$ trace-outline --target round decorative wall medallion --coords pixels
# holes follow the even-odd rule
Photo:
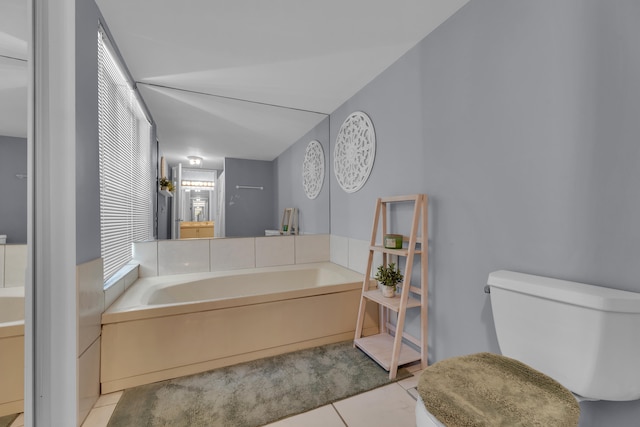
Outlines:
[[[351,114],[343,123],[337,136],[334,154],[334,173],[339,184],[346,193],[353,193],[363,187],[371,172],[375,157],[376,140],[373,124],[369,117],[364,113],[359,111]]]
[[[307,145],[305,155],[303,166],[303,185],[305,193],[309,199],[313,199],[317,198],[322,188],[324,180],[324,171],[325,167],[324,162],[324,152],[321,144],[318,140],[313,140]]]

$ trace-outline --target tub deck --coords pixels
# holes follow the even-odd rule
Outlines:
[[[134,386],[196,373],[255,359],[353,338],[359,304],[363,275],[330,263],[312,264],[210,273],[169,276],[140,279],[103,314],[101,372],[102,394]],[[365,330],[367,334],[378,333],[378,312],[373,308],[367,312]],[[221,296],[215,299],[207,284],[212,279],[222,284]],[[244,285],[247,281],[259,278],[257,286]],[[238,290],[239,296],[229,291]],[[315,281],[310,280],[315,274]]]
[[[19,286],[14,288],[0,288],[0,380],[0,416],[8,415],[23,412],[24,378],[24,288]]]

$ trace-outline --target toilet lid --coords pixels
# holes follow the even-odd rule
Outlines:
[[[447,427],[460,427],[472,425],[522,425],[523,421],[528,425],[541,425],[551,427],[564,427],[577,426],[580,413],[579,405],[569,390],[550,377],[516,360],[487,352],[445,359],[425,369],[419,378],[418,391],[428,411]]]

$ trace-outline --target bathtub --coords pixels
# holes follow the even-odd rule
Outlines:
[[[24,378],[24,287],[11,287],[9,288],[0,288],[0,416],[23,412]]]
[[[353,339],[358,311],[363,275],[331,263],[313,263],[218,272],[140,278],[102,314],[101,385],[103,394],[135,386],[205,371],[246,361],[334,342]],[[369,303],[363,332],[368,335],[378,333],[378,311]]]

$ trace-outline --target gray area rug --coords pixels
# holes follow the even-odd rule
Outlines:
[[[389,380],[387,372],[348,341],[295,352],[223,368],[199,374],[142,386],[125,390],[109,422],[108,427],[141,427],[145,426],[188,427],[244,427],[261,426],[295,414],[301,413],[392,382],[412,375],[405,369],[399,369],[396,380]]]
[[[19,415],[20,414],[13,414],[9,415],[0,417],[0,427],[10,427],[13,422]]]

